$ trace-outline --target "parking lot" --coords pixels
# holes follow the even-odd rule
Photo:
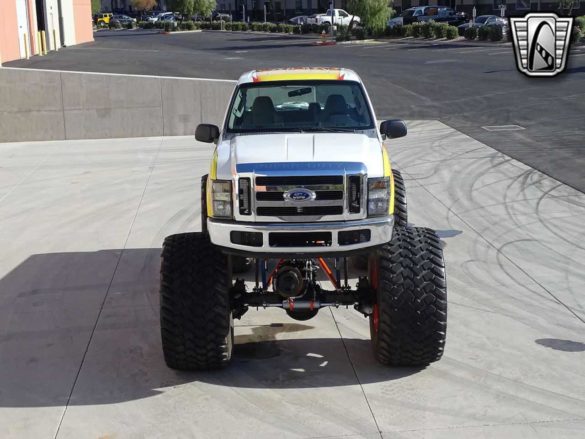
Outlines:
[[[213,373],[176,373],[163,365],[158,318],[159,253],[163,238],[172,233],[199,229],[198,177],[207,169],[212,149],[189,138],[153,138],[0,144],[2,168],[0,184],[0,306],[2,367],[0,371],[0,437],[116,438],[163,437],[364,437],[368,438],[575,437],[585,428],[585,337],[583,217],[584,195],[436,121],[409,121],[409,136],[389,144],[393,160],[406,178],[410,221],[416,225],[436,228],[445,245],[449,290],[449,324],[446,353],[442,360],[425,369],[385,368],[372,360],[367,320],[353,310],[325,309],[309,322],[294,322],[279,310],[249,312],[236,325],[235,359],[229,369]]]
[[[95,43],[62,49],[58,53],[6,64],[28,68],[230,79],[251,68],[342,65],[357,71],[363,78],[380,119],[406,118],[409,135],[386,143],[394,165],[405,177],[410,224],[435,228],[444,246],[449,294],[449,321],[446,350],[442,360],[426,368],[386,368],[372,358],[368,320],[353,309],[325,308],[309,322],[292,321],[282,310],[251,310],[236,324],[234,358],[229,368],[213,373],[180,373],[167,368],[162,357],[159,318],[160,245],[168,234],[200,230],[199,176],[208,172],[213,147],[196,142],[192,136],[12,143],[0,143],[0,375],[0,438],[128,438],[163,437],[240,438],[426,438],[579,437],[585,429],[585,312],[584,180],[585,46],[572,47],[567,71],[555,81],[528,79],[516,71],[511,44],[399,40],[317,47],[314,37],[207,32],[166,35],[139,31],[99,31]],[[111,95],[106,88],[94,96]],[[354,269],[352,283],[362,273]]]

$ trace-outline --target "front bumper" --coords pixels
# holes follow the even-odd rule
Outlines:
[[[390,241],[392,237],[394,219],[391,217],[373,218],[352,221],[332,222],[297,223],[249,223],[217,220],[209,218],[207,222],[208,231],[213,244],[223,248],[227,252],[238,254],[250,254],[275,256],[282,255],[339,255],[357,253],[361,250],[382,245]]]

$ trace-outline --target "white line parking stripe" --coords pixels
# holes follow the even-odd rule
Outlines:
[[[479,53],[492,51],[495,49],[493,48],[483,48],[476,47],[472,48],[467,48],[460,50],[454,51],[453,53],[463,54],[468,53]]]
[[[487,131],[515,131],[524,130],[525,128],[521,126],[517,125],[500,125],[498,126],[482,126],[483,129]]]

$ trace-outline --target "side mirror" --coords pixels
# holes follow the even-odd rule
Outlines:
[[[199,124],[196,129],[195,136],[196,140],[201,142],[208,143],[213,143],[219,138],[220,132],[218,127],[214,125],[210,124]]]
[[[407,135],[407,128],[405,123],[401,120],[388,120],[382,122],[380,126],[380,133],[390,138],[398,138],[403,137]]]

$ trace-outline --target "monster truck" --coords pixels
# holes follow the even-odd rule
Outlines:
[[[439,239],[434,230],[407,225],[405,190],[400,173],[392,168],[384,140],[406,136],[407,128],[401,120],[386,120],[377,125],[374,110],[360,78],[350,69],[300,68],[252,71],[241,76],[235,89],[222,128],[204,123],[196,128],[196,140],[216,144],[209,172],[201,181],[202,231],[167,236],[162,251],[160,302],[162,345],[167,366],[181,370],[205,370],[223,367],[230,362],[234,341],[234,320],[242,317],[249,309],[282,308],[293,319],[308,320],[325,307],[350,307],[369,318],[373,354],[381,363],[392,366],[423,366],[442,358],[446,336],[447,296],[444,259]],[[350,274],[348,259],[354,257],[362,260],[367,269]]]

